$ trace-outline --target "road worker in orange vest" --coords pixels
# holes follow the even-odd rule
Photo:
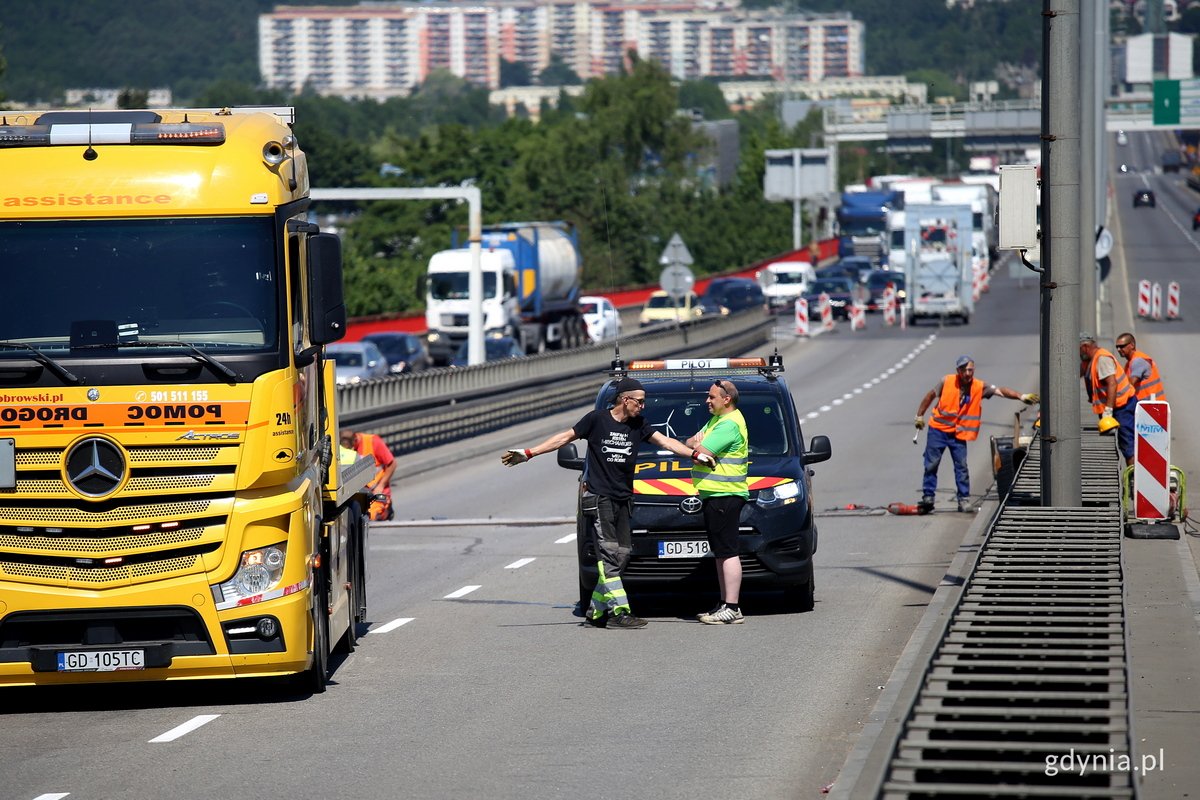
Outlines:
[[[394,456],[382,438],[376,435],[363,433],[343,428],[339,435],[341,447],[354,451],[362,456],[373,456],[378,470],[366,488],[372,496],[369,513],[371,519],[380,521],[389,520],[395,516],[392,504],[391,479],[396,467]]]
[[[1118,354],[1125,359],[1124,369],[1134,389],[1139,402],[1149,400],[1166,401],[1164,385],[1155,360],[1137,348],[1136,340],[1132,333],[1125,332],[1119,335],[1115,342],[1115,348]]]
[[[953,461],[957,494],[957,508],[959,512],[969,510],[970,485],[966,451],[968,442],[977,439],[980,430],[982,401],[995,395],[1020,400],[1028,406],[1040,401],[1036,393],[1020,393],[1010,388],[987,384],[976,378],[974,360],[970,356],[962,355],[956,360],[956,372],[946,376],[921,399],[915,419],[915,426],[918,431],[925,427],[924,414],[933,403],[924,455],[924,474],[921,500],[918,505],[918,513],[929,513],[934,505],[938,470],[944,450],[949,449]]]
[[[1098,346],[1092,334],[1084,333],[1080,335],[1079,351],[1081,363],[1086,365],[1083,378],[1094,412],[1099,416],[1098,427],[1102,434],[1111,433],[1116,429],[1119,448],[1128,466],[1133,463],[1135,411],[1138,399],[1134,388],[1126,372],[1111,352]]]

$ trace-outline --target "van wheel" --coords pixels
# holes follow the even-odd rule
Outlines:
[[[808,581],[796,587],[790,587],[784,590],[784,604],[787,609],[802,612],[811,612],[815,606],[815,578],[810,577]]]

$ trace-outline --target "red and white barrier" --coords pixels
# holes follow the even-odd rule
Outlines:
[[[1170,405],[1163,401],[1138,402],[1135,412],[1135,432],[1133,486],[1134,516],[1140,519],[1169,519],[1171,515],[1170,506]]]
[[[818,303],[818,308],[823,331],[833,331],[835,324],[829,294],[822,292],[819,296]]]
[[[1167,297],[1166,318],[1169,320],[1176,320],[1180,318],[1180,286],[1178,282],[1170,282],[1168,285]]]
[[[809,329],[808,302],[804,297],[798,297],[795,302],[795,334],[798,336],[809,336]]]
[[[990,271],[988,263],[986,261],[982,264],[981,275],[981,293],[988,293],[990,288]]]
[[[883,300],[883,316],[885,325],[892,326],[896,323],[896,300],[894,288],[890,284],[884,289]]]
[[[1160,283],[1155,282],[1152,286],[1151,299],[1151,318],[1155,320],[1162,320],[1162,289]]]
[[[857,303],[852,303],[848,309],[848,318],[851,330],[864,330],[866,326],[865,307]]]
[[[1137,313],[1139,318],[1146,318],[1150,316],[1151,312],[1151,285],[1149,280],[1140,280],[1138,286],[1138,296]]]
[[[979,302],[982,290],[982,281],[980,264],[977,260],[973,265],[972,288],[972,298],[974,302]]]

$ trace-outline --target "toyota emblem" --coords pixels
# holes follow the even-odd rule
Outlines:
[[[112,494],[123,482],[126,476],[127,465],[124,453],[111,440],[95,437],[81,439],[69,450],[64,463],[64,475],[68,484],[82,495],[98,499]]]
[[[703,503],[700,498],[696,496],[686,496],[680,504],[680,509],[685,514],[693,515],[701,512]]]

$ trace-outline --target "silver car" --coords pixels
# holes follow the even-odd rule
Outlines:
[[[326,356],[335,362],[335,377],[337,384],[353,384],[372,379],[384,377],[389,374],[389,364],[377,346],[369,341],[342,342],[329,345],[326,349]]]

